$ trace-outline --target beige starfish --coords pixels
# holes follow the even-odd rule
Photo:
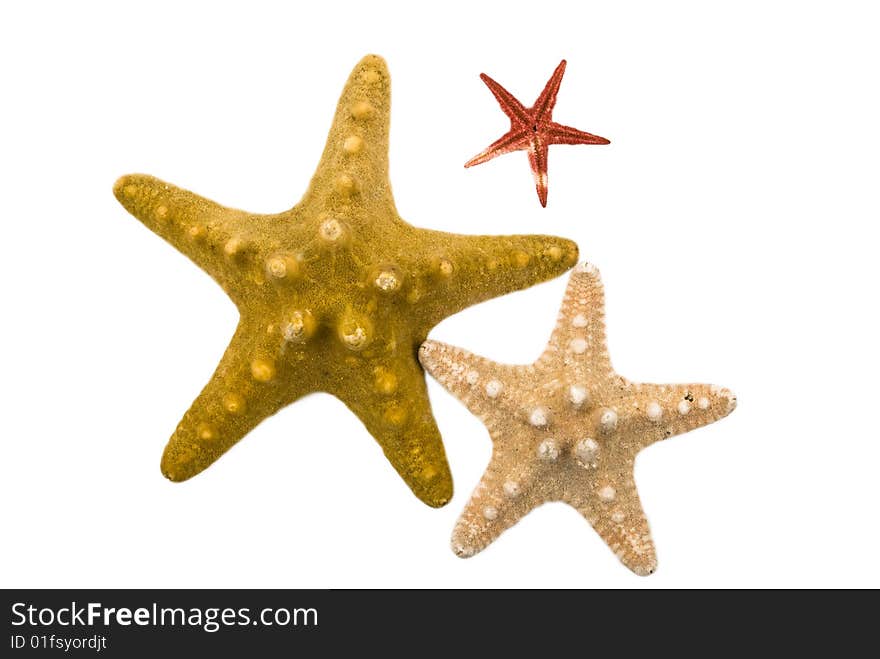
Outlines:
[[[729,390],[706,384],[634,384],[614,372],[607,352],[604,323],[604,294],[598,270],[588,263],[573,270],[554,332],[545,351],[533,365],[517,366],[500,364],[446,344],[427,340],[419,349],[422,366],[484,422],[494,443],[491,461],[453,531],[452,548],[462,558],[476,554],[533,509],[548,501],[565,501],[584,516],[625,565],[639,575],[651,574],[656,568],[655,549],[634,482],[633,469],[636,455],[646,446],[718,420],[733,411],[737,400]]]

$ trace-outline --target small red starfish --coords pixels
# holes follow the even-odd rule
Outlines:
[[[552,121],[552,112],[567,62],[562,59],[532,108],[526,108],[497,82],[485,74],[479,76],[494,95],[504,113],[510,118],[511,127],[508,132],[466,163],[465,168],[481,164],[497,156],[517,150],[527,150],[541,206],[546,208],[547,198],[548,147],[552,144],[610,144],[607,139],[567,126]]]

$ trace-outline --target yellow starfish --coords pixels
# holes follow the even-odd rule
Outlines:
[[[577,262],[577,246],[569,240],[545,236],[464,236],[413,228],[397,215],[388,178],[388,144],[390,109],[390,81],[384,59],[368,55],[354,69],[341,96],[322,158],[302,201],[290,211],[263,216],[230,209],[147,175],[129,175],[118,179],[113,191],[130,213],[187,256],[220,284],[240,310],[240,323],[212,378],[184,416],[163,452],[162,471],[172,481],[182,481],[204,470],[261,421],[306,394],[322,390],[339,398],[361,419],[413,492],[429,506],[442,506],[452,495],[452,482],[441,439],[430,409],[423,373],[416,359],[417,348],[438,321],[470,305],[555,277]],[[319,425],[306,432],[320,435]]]
[[[572,273],[556,327],[544,352],[533,366],[506,366],[444,344],[428,340],[419,351],[423,366],[485,423],[494,442],[491,462],[453,530],[452,549],[461,557],[473,556],[534,508],[548,501],[565,501],[585,517],[626,566],[641,576],[652,573],[657,565],[654,546],[633,478],[634,459],[639,451],[653,443],[718,420],[733,411],[737,400],[727,389],[705,384],[660,385],[632,383],[614,372],[606,349],[603,290],[597,269],[586,263]]]

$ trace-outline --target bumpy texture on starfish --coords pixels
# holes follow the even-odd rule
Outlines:
[[[527,150],[541,206],[546,207],[548,188],[548,149],[550,144],[610,144],[607,139],[552,121],[552,113],[567,61],[562,60],[532,107],[526,108],[497,82],[485,74],[479,75],[495,97],[504,113],[509,117],[511,124],[510,130],[479,154],[466,163],[465,168],[481,164],[497,156],[517,150]]]
[[[565,501],[585,517],[626,566],[641,576],[652,573],[657,565],[654,547],[633,479],[634,459],[640,450],[653,443],[716,421],[733,411],[737,400],[727,389],[705,384],[663,385],[633,383],[614,373],[606,350],[603,290],[597,269],[587,264],[573,271],[555,330],[544,353],[532,366],[506,366],[444,344],[428,340],[419,351],[423,366],[486,424],[494,444],[490,464],[455,527],[451,547],[461,557],[473,556],[534,508],[548,501]]]
[[[320,164],[301,202],[289,211],[271,215],[257,215],[230,209],[146,175],[123,176],[115,185],[114,193],[129,212],[199,265],[221,285],[240,310],[240,323],[213,377],[184,416],[165,449],[161,467],[168,479],[182,481],[204,470],[261,421],[309,392],[326,391],[342,400],[364,423],[413,492],[428,505],[443,506],[452,494],[452,482],[441,439],[430,409],[423,373],[416,358],[417,348],[438,321],[470,305],[556,276],[577,262],[577,246],[569,240],[545,236],[463,236],[413,228],[397,215],[388,178],[390,82],[384,59],[368,55],[355,67],[343,91]]]

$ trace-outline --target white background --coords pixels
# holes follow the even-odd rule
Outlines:
[[[880,450],[877,385],[878,183],[880,144],[875,2],[825,2],[464,3],[244,3],[150,3],[5,3],[0,13],[0,148],[2,255],[0,526],[0,586],[129,587],[531,587],[880,586],[877,565]],[[604,274],[611,356],[619,373],[641,381],[709,381],[731,387],[740,405],[728,419],[644,451],[635,474],[658,548],[659,570],[647,579],[626,570],[574,510],[554,503],[532,513],[476,558],[458,560],[447,546],[451,528],[490,456],[490,441],[479,421],[432,380],[429,389],[455,478],[456,497],[439,511],[414,499],[357,419],[332,397],[316,394],[267,420],[206,472],[181,485],[165,481],[158,468],[164,442],[211,374],[236,324],[236,309],[209,277],[125,212],[110,191],[119,174],[145,171],[228,205],[256,212],[282,211],[298,201],[318,160],[341,87],[354,64],[369,51],[387,58],[393,81],[391,176],[400,215],[419,227],[474,233],[551,233],[571,237]],[[522,152],[466,171],[461,164],[507,130],[507,122],[477,75],[486,71],[529,105],[563,56],[569,64],[553,118],[612,139],[611,146],[551,148],[549,207],[540,209]],[[539,354],[555,320],[566,278],[466,310],[439,325],[430,335],[501,361],[527,363]]]

